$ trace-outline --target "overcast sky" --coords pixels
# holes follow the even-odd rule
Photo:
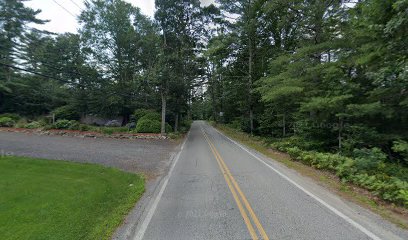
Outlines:
[[[69,32],[76,33],[79,25],[76,18],[84,7],[83,0],[31,0],[24,3],[28,6],[34,9],[39,9],[43,11],[37,16],[41,19],[46,19],[51,21],[41,26],[36,26],[37,28],[54,32],[58,33]],[[135,6],[139,7],[144,14],[153,17],[155,9],[154,0],[124,0],[129,2]],[[215,0],[201,0],[203,5],[207,5]]]

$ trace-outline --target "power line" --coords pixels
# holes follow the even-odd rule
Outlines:
[[[30,70],[22,68],[8,64],[0,62],[0,66],[1,65],[18,70],[30,73],[47,78],[56,80],[63,83],[76,85],[80,87],[87,87],[86,85],[79,83],[74,82],[60,78],[55,77],[47,75]],[[115,92],[111,92],[107,94],[106,97],[109,97],[113,95],[116,95],[124,97],[131,97],[132,94],[126,94]]]
[[[95,76],[91,73],[85,72],[87,73],[81,73],[77,70],[73,71],[72,70],[62,69],[61,66],[57,66],[56,64],[52,64],[48,61],[44,60],[39,60],[41,61],[36,61],[42,65],[58,71],[62,73],[68,74],[72,74],[77,76],[78,77],[84,77],[91,78],[95,78]],[[6,48],[0,45],[0,49],[6,49]],[[87,65],[83,64],[80,65],[88,67]],[[5,59],[5,57],[0,57],[0,59]],[[35,43],[34,45],[36,45]]]
[[[77,18],[77,16],[76,16],[69,11],[62,5],[55,0],[52,1],[54,2],[69,14],[75,18]]]
[[[78,5],[75,1],[71,0],[70,0],[73,4],[77,6],[80,10],[84,11],[84,9]]]
[[[8,64],[7,64],[0,62],[0,66],[1,65],[12,68],[18,70],[27,72],[40,76],[47,78],[53,79],[55,80],[69,84],[77,84],[79,86],[85,86],[79,83],[75,83],[70,81],[55,77],[47,75],[30,70],[22,68]]]

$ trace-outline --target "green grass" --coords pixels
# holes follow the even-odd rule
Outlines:
[[[0,157],[0,239],[7,239],[109,239],[115,230],[121,223],[125,216],[141,196],[144,191],[144,180],[141,176],[97,165],[27,158],[23,157]]]

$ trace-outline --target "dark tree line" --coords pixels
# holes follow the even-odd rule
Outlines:
[[[157,12],[154,20],[144,16],[139,9],[124,1],[118,0],[107,1],[103,0],[86,1],[84,9],[78,17],[80,27],[77,34],[56,34],[38,30],[29,26],[30,23],[42,24],[47,21],[36,18],[40,11],[25,7],[24,1],[9,0],[0,2],[0,65],[0,112],[17,113],[21,115],[33,117],[48,114],[56,109],[67,111],[78,117],[91,114],[107,117],[123,116],[125,124],[136,109],[152,109],[163,113],[162,132],[166,121],[172,123],[176,131],[181,121],[191,117],[190,109],[194,96],[194,90],[204,79],[205,62],[201,56],[205,42],[206,30],[204,26],[206,10],[200,6],[200,1],[156,1]]]
[[[216,24],[216,33],[211,39],[206,54],[208,62],[208,91],[203,103],[207,102],[210,106],[205,114],[211,116],[215,121],[228,123],[247,132],[274,138],[291,138],[294,144],[306,149],[326,151],[338,151],[349,153],[356,148],[366,148],[379,147],[393,159],[403,159],[400,154],[393,150],[398,148],[408,150],[407,138],[408,134],[408,74],[407,55],[408,2],[404,0],[391,1],[369,0],[355,2],[323,0],[312,1],[250,0],[237,1],[219,0],[219,17],[225,21]]]
[[[162,113],[162,131],[168,121],[176,131],[183,120],[207,118],[229,124],[247,132],[276,139],[287,138],[305,149],[350,153],[355,149],[379,147],[393,159],[403,159],[404,151],[408,151],[407,136],[408,109],[407,46],[407,0],[366,0],[357,2],[325,0],[308,1],[292,0],[218,0],[214,6],[202,7],[199,0],[157,0],[154,20],[144,16],[139,9],[122,0],[88,0],[78,19],[80,26],[78,33],[54,34],[29,27],[31,23],[42,24],[46,21],[37,18],[39,11],[26,7],[23,1],[7,0],[0,3],[0,112],[11,112],[26,116],[46,115],[60,107],[78,117],[88,114],[104,116],[122,116],[125,124],[136,109],[151,109]]]

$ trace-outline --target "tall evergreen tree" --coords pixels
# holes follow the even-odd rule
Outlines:
[[[36,17],[41,11],[39,10],[34,10],[25,6],[23,1],[11,0],[0,1],[0,60],[2,64],[0,67],[0,110],[4,99],[4,94],[11,93],[11,88],[14,84],[13,79],[15,75],[15,69],[11,68],[10,65],[14,65],[18,62],[16,62],[20,55],[21,43],[23,39],[27,24],[31,23],[42,24],[47,22]]]

